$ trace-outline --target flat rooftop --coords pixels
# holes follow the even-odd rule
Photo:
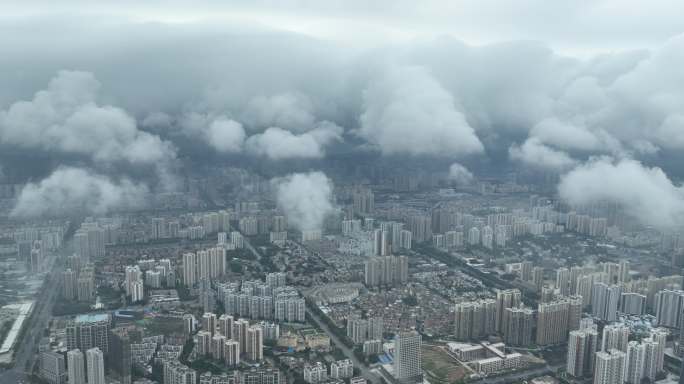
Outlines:
[[[81,323],[92,322],[109,321],[109,315],[106,313],[100,313],[96,314],[88,314],[78,315],[75,319],[75,321]]]

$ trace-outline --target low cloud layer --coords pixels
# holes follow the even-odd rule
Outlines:
[[[464,166],[458,163],[452,163],[449,169],[449,173],[448,178],[452,181],[458,185],[466,185],[471,184],[474,179],[473,174]]]
[[[539,169],[551,171],[565,171],[578,163],[566,153],[562,151],[554,149],[544,144],[537,138],[530,138],[521,145],[513,145],[509,150],[509,154],[511,159],[519,162],[526,166]]]
[[[450,37],[415,39],[360,49],[299,33],[259,27],[258,23],[210,25],[201,21],[185,23],[141,23],[114,16],[63,17],[27,18],[19,22],[0,22],[0,46],[5,47],[0,74],[0,152],[49,155],[48,169],[82,160],[91,169],[114,180],[141,180],[139,169],[152,167],[171,186],[174,172],[159,166],[173,163],[182,149],[184,159],[204,159],[206,149],[229,155],[240,153],[252,159],[322,158],[336,150],[344,137],[351,148],[374,148],[386,156],[424,156],[454,158],[470,156],[506,171],[523,166],[563,173],[597,155],[656,163],[673,177],[681,175],[681,151],[684,147],[684,35],[662,38],[648,49],[636,51],[610,47],[609,52],[572,57],[540,42],[516,41],[472,45]],[[175,65],[159,67],[160,59]],[[58,71],[77,68],[83,71]]]
[[[183,115],[177,120],[170,116],[158,113],[149,115],[144,120],[145,124],[163,129],[169,129],[172,133],[185,139],[196,140],[220,153],[238,153],[242,151],[246,135],[245,129],[241,123],[223,114],[212,114],[196,112],[190,112]]]
[[[0,140],[2,144],[26,149],[88,156],[97,162],[107,163],[124,161],[134,164],[153,164],[175,158],[174,146],[156,136],[137,129],[135,120],[122,109],[111,106],[99,106],[96,101],[100,85],[91,72],[61,71],[49,83],[47,89],[38,91],[30,101],[19,101],[14,103],[6,110],[0,112]]]
[[[457,110],[453,96],[436,81],[424,67],[401,67],[390,69],[385,76],[372,82],[364,92],[364,109],[360,118],[361,122],[360,135],[373,144],[378,146],[382,154],[397,154],[443,156],[454,157],[483,152],[483,146],[461,111]]]
[[[127,179],[116,181],[112,180],[105,176],[93,173],[88,170],[77,168],[64,167],[56,170],[50,176],[39,182],[27,184],[20,192],[16,205],[10,214],[16,217],[31,218],[45,216],[54,216],[78,214],[104,214],[114,210],[139,208],[145,204],[145,200],[149,191],[144,185],[139,185]]]
[[[684,224],[684,188],[674,184],[660,168],[646,166],[635,160],[626,160],[615,161],[609,158],[601,158],[587,163],[574,169],[562,177],[558,189],[559,194],[562,199],[573,205],[581,205],[602,202],[614,202],[620,204],[628,213],[645,224],[652,225],[659,228],[664,228]]]
[[[223,153],[240,152],[245,138],[245,133],[241,124],[233,120],[224,118],[219,118],[210,124],[206,133],[206,140],[216,150]]]
[[[325,147],[333,143],[343,141],[341,136],[343,129],[331,123],[325,122],[318,127],[310,131],[300,134],[296,134],[284,129],[277,127],[272,127],[267,129],[262,133],[251,136],[246,142],[247,152],[259,156],[264,156],[272,160],[278,160],[294,158],[322,158],[325,154]]]
[[[212,117],[194,137],[220,152],[236,152],[243,137],[240,129],[211,129],[214,118],[222,117],[243,125],[246,138],[275,126],[290,133],[289,140],[313,130],[320,121],[328,121],[355,133],[384,154],[454,157],[472,155],[476,156],[532,138],[552,150],[564,151],[570,157],[580,160],[592,155],[637,156],[684,148],[684,136],[680,135],[684,95],[679,69],[684,65],[684,36],[673,37],[650,50],[633,51],[612,49],[612,53],[591,55],[581,59],[563,55],[538,42],[513,41],[473,46],[449,37],[430,38],[362,50],[346,48],[322,39],[316,40],[301,34],[258,28],[254,24],[208,28],[203,24],[137,23],[119,19],[117,27],[94,20],[81,20],[77,23],[40,23],[41,29],[0,24],[0,44],[8,47],[7,60],[0,64],[0,105],[8,112],[18,100],[29,100],[37,82],[63,68],[82,68],[96,75],[103,85],[101,91],[78,85],[72,89],[90,96],[75,100],[76,106],[100,98],[124,109],[113,109],[95,103],[98,119],[117,126],[113,121],[128,120],[118,112],[125,110],[140,118],[144,127],[195,112]],[[103,150],[98,156],[145,160],[134,143],[147,141],[147,147],[159,147],[158,137],[139,130],[123,140],[112,133],[115,150]],[[92,153],[92,149],[57,141],[39,143],[39,147],[58,147],[81,153]],[[64,34],[64,38],[47,46],[41,36],[27,32]],[[5,143],[19,145],[24,139],[7,133]],[[15,57],[26,57],[42,66],[28,67]],[[159,58],[175,63],[173,68],[159,69]],[[56,121],[62,127],[70,114],[61,113]],[[93,44],[98,41],[113,42],[105,48]],[[150,161],[159,150],[144,154]],[[161,135],[171,141],[187,139]],[[60,52],[80,52],[69,56]],[[188,57],[204,57],[199,62]],[[163,44],[173,38],[176,44]],[[22,79],[20,73],[31,73]]]
[[[273,180],[276,187],[276,198],[277,204],[287,217],[288,222],[301,231],[322,229],[325,217],[335,211],[332,199],[333,186],[331,181],[323,172],[311,172],[307,173],[297,173]]]
[[[249,101],[244,111],[241,115],[244,122],[253,128],[280,127],[286,130],[296,132],[304,132],[310,130],[313,126],[316,120],[312,101],[306,95],[296,92],[290,92],[266,96],[256,96]]]

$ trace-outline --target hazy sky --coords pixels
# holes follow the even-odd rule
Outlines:
[[[539,40],[562,52],[585,55],[591,52],[653,47],[684,31],[681,16],[684,11],[684,5],[678,0],[446,0],[411,1],[407,0],[279,0],[126,1],[99,2],[85,1],[29,1],[2,2],[2,18],[11,19],[61,13],[84,16],[95,15],[119,16],[138,21],[180,22],[207,22],[228,23],[236,21],[296,32],[316,37],[333,40],[356,46],[365,46],[448,35],[472,44],[490,43],[511,40]]]

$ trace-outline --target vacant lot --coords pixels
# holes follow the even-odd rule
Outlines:
[[[450,357],[448,354],[438,347],[424,345],[422,348],[422,367],[428,376],[428,381],[435,383],[455,383],[461,381],[465,376],[467,372],[465,368],[456,360]]]

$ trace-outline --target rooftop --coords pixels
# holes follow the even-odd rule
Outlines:
[[[80,323],[93,322],[108,321],[110,316],[106,313],[98,313],[96,314],[88,314],[78,315],[75,319],[75,321]]]

